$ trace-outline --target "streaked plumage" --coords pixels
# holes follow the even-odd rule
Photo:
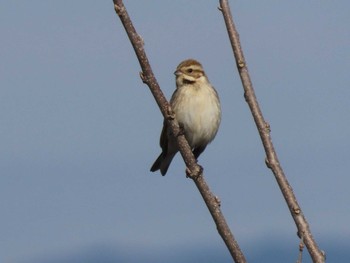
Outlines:
[[[209,82],[201,64],[197,60],[189,59],[180,63],[174,73],[176,76],[176,89],[170,101],[171,107],[180,126],[184,131],[187,140],[192,149],[193,153],[196,158],[203,152],[208,144],[214,139],[219,127],[221,119],[221,113],[220,102],[216,91]],[[160,144],[162,152],[151,168],[152,172],[160,170],[162,175],[165,175],[172,160],[178,150],[175,139],[170,132],[167,126],[167,122],[164,121],[162,133],[161,132]]]

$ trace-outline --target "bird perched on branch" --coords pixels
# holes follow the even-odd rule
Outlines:
[[[209,81],[205,73],[201,64],[197,61],[193,59],[189,59],[180,63],[174,73],[176,77],[176,89],[171,98],[170,104],[181,129],[182,129],[196,159],[205,149],[208,144],[213,140],[217,133],[221,119],[221,110],[219,98],[216,91]],[[164,120],[163,128],[160,139],[160,144],[162,152],[152,166],[150,170],[153,172],[159,170],[164,177],[173,158],[178,151],[178,147],[176,141],[169,128],[166,120]]]

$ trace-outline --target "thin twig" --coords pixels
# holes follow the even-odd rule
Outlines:
[[[220,208],[220,203],[217,198],[210,190],[204,178],[202,167],[198,165],[196,160],[193,155],[190,147],[185,137],[181,132],[178,124],[171,109],[169,104],[161,90],[153,73],[151,68],[143,46],[143,40],[137,33],[126,10],[122,0],[113,0],[116,13],[117,13],[126,31],[140,64],[142,71],[140,75],[143,82],[148,85],[158,105],[172,132],[176,137],[180,152],[186,164],[186,173],[195,183],[206,204],[217,227],[218,231],[225,243],[233,259],[237,263],[244,263],[246,262],[245,258],[228,226]]]
[[[303,238],[300,239],[299,248],[299,252],[298,259],[296,263],[302,263],[302,258],[304,246]]]
[[[323,252],[318,247],[312,236],[308,223],[305,218],[288,181],[284,173],[280,164],[270,136],[270,126],[264,119],[255,95],[253,87],[240,43],[238,33],[235,27],[229,5],[227,0],[220,0],[220,10],[222,11],[225,22],[235,58],[238,70],[240,75],[244,90],[244,95],[252,114],[262,141],[262,143],[266,153],[266,157],[265,161],[268,168],[271,169],[281,190],[298,230],[298,236],[304,241],[314,263],[321,263],[325,262],[325,257]]]

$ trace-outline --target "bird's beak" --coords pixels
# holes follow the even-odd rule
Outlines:
[[[173,73],[177,76],[178,76],[182,74],[183,73],[179,70],[177,70]]]

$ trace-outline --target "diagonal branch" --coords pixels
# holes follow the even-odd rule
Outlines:
[[[206,204],[217,227],[218,231],[226,245],[232,257],[236,263],[244,263],[246,262],[245,258],[228,226],[220,208],[220,202],[210,190],[203,176],[203,169],[198,164],[192,153],[191,149],[185,137],[181,132],[178,124],[171,109],[169,104],[161,90],[153,73],[151,68],[143,46],[143,40],[137,33],[130,19],[122,0],[113,0],[116,13],[119,17],[127,33],[133,47],[142,69],[140,75],[143,82],[148,85],[158,105],[172,132],[176,137],[180,152],[185,162],[187,168],[186,172],[188,177],[192,179],[196,185]]]
[[[270,125],[265,121],[256,98],[253,87],[240,43],[238,33],[235,27],[229,5],[227,0],[220,0],[220,5],[219,9],[222,11],[234,54],[238,70],[240,75],[244,90],[244,95],[251,111],[259,133],[266,153],[266,159],[265,161],[268,168],[271,169],[275,177],[297,227],[299,236],[304,242],[312,258],[313,262],[320,263],[325,262],[325,255],[318,247],[314,239],[313,239],[309,225],[304,216],[291,187],[286,177],[280,164],[270,136]]]

